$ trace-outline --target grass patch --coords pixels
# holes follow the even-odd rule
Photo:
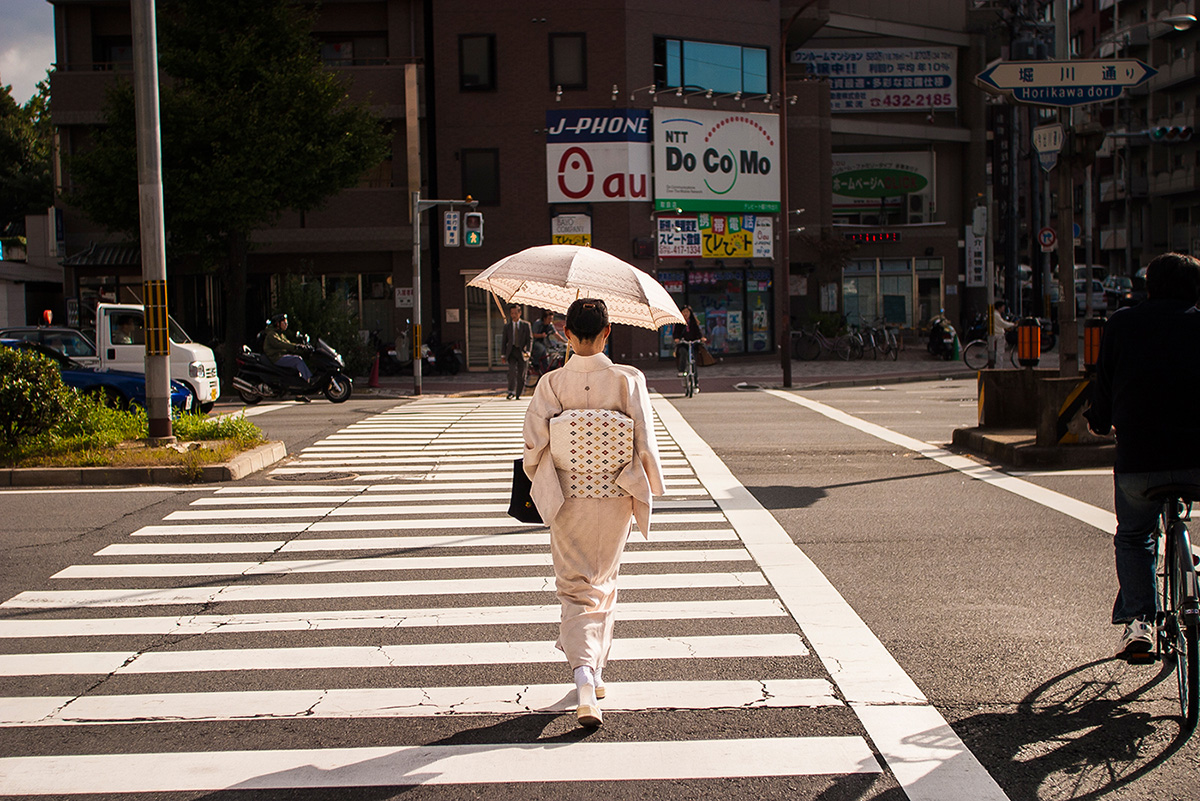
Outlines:
[[[14,447],[0,448],[0,465],[7,467],[96,467],[179,466],[193,476],[205,465],[227,461],[238,454],[265,442],[262,431],[242,415],[234,416],[205,417],[198,414],[181,414],[173,419],[173,429],[178,445],[151,447],[144,441],[148,435],[148,424],[145,411],[139,408],[128,410],[112,409],[93,399],[75,396],[66,419],[49,431],[20,438]]]

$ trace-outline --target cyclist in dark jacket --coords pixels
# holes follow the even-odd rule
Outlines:
[[[686,368],[686,359],[687,351],[686,342],[698,343],[707,341],[702,332],[698,322],[690,306],[684,306],[681,310],[685,323],[676,323],[673,328],[673,338],[675,346],[675,353],[679,375],[683,375]]]
[[[1154,649],[1156,611],[1154,537],[1162,504],[1145,497],[1149,488],[1170,483],[1200,484],[1200,418],[1195,401],[1200,392],[1200,311],[1195,307],[1200,297],[1200,261],[1190,256],[1170,252],[1154,259],[1147,267],[1146,284],[1149,299],[1137,306],[1116,311],[1105,325],[1090,408],[1085,414],[1091,429],[1103,435],[1114,429],[1117,439],[1114,477],[1117,526],[1114,542],[1119,589],[1112,615],[1113,624],[1127,624],[1116,655],[1133,659]]]

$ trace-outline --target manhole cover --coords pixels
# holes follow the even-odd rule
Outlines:
[[[331,473],[324,472],[320,473],[294,474],[277,475],[271,476],[272,480],[298,482],[327,481],[332,481],[345,480],[357,478],[357,474],[347,472],[345,473]]]

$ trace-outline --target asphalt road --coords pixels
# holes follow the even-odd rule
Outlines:
[[[582,769],[576,760],[555,780],[386,787],[393,754],[318,772],[322,781],[386,785],[353,791],[354,798],[596,798],[600,797],[863,798],[972,798],[986,785],[955,749],[955,735],[1010,799],[1194,799],[1200,747],[1179,740],[1173,676],[1109,660],[1119,632],[1107,622],[1113,589],[1110,533],[1111,477],[1099,471],[1018,476],[966,475],[949,455],[913,443],[943,446],[954,428],[975,423],[973,379],[788,392],[707,392],[660,407],[664,440],[678,466],[676,508],[658,512],[655,529],[676,534],[673,540],[630,543],[630,558],[668,560],[626,563],[621,604],[648,609],[703,603],[784,603],[789,615],[691,617],[661,612],[618,623],[618,637],[658,642],[682,637],[690,648],[773,637],[781,652],[615,659],[611,681],[651,687],[651,702],[608,713],[602,730],[584,736],[568,714],[499,714],[482,700],[479,714],[347,714],[356,702],[339,691],[565,685],[565,670],[553,663],[462,658],[462,651],[498,647],[518,633],[523,642],[553,641],[553,621],[487,626],[469,618],[481,610],[547,604],[547,594],[519,586],[487,595],[439,589],[420,596],[366,596],[387,582],[523,580],[544,568],[441,565],[402,570],[310,564],[300,573],[244,577],[243,564],[419,556],[487,556],[496,547],[395,547],[352,554],[278,552],[270,543],[319,537],[419,536],[479,512],[434,510],[438,500],[415,500],[418,530],[394,522],[407,500],[355,515],[352,504],[399,482],[415,493],[444,482],[407,480],[402,457],[378,455],[386,419],[416,438],[387,448],[475,447],[485,461],[499,458],[522,405],[466,399],[443,404],[357,397],[339,407],[320,401],[251,410],[269,436],[285,441],[294,459],[233,486],[3,492],[0,598],[33,600],[60,591],[210,592],[242,587],[269,594],[261,601],[227,595],[213,600],[64,608],[0,604],[0,661],[7,666],[0,705],[2,757],[110,754],[118,761],[86,765],[97,776],[138,774],[123,754],[174,755],[199,752],[203,769],[227,769],[230,751],[303,753],[401,746],[458,749],[466,763],[499,744],[551,746],[525,765],[521,750],[504,754],[495,770],[552,771],[558,745],[587,746],[568,753],[598,759],[593,782],[568,781]],[[177,624],[199,615],[369,618],[398,608],[458,610],[462,624],[272,626],[202,634]],[[778,705],[709,701],[695,688],[672,697],[669,682],[808,682],[830,688],[827,698]],[[826,768],[817,775],[769,775],[776,744],[791,758],[815,743],[811,764],[827,764],[828,747],[867,748],[872,758],[854,770]],[[345,798],[293,768],[287,789],[150,793],[139,798]],[[347,651],[391,645],[389,666],[302,667],[298,648]],[[893,743],[880,714],[904,723],[928,709],[952,726]],[[90,621],[109,633],[50,636],[2,627],[53,619]],[[110,654],[106,668],[34,670],[29,655]],[[246,553],[163,554],[141,547],[237,542]],[[202,661],[266,655],[286,648],[281,666],[213,669]],[[504,481],[480,472],[447,494],[503,494]],[[496,429],[496,436],[452,435],[446,409]],[[774,525],[819,573],[764,539]],[[318,694],[294,699],[295,709],[251,711],[291,690]],[[181,654],[174,669],[133,669],[144,656]],[[350,597],[324,595],[323,587],[341,582],[375,583]],[[645,763],[677,766],[678,776],[637,778]],[[775,522],[765,526],[736,492],[743,486]],[[138,577],[86,573],[116,565],[145,565]],[[110,633],[148,617],[176,628]],[[399,646],[449,646],[449,655],[410,656]],[[12,792],[12,768],[29,765],[0,761],[0,792]],[[756,561],[733,555],[739,543],[718,538],[734,528]],[[736,770],[706,750],[712,742],[729,746]],[[517,545],[504,551],[534,562],[542,547]],[[167,565],[204,565],[185,576],[157,572]],[[708,446],[736,480],[727,491]],[[902,675],[924,696],[887,701],[906,687]],[[39,763],[40,768],[80,771],[80,762]],[[702,586],[736,573],[745,586]],[[865,627],[843,614],[825,579]],[[912,748],[938,764],[904,763]],[[510,529],[479,527],[461,533],[485,536]],[[230,713],[216,701],[236,698],[243,711]],[[704,563],[671,561],[703,549]],[[86,714],[80,700],[113,702]],[[327,531],[308,530],[316,508]],[[359,438],[357,456],[338,457]],[[269,596],[280,588],[306,597]],[[344,705],[334,715],[319,703]]]

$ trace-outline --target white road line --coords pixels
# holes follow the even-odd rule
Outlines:
[[[533,553],[474,554],[467,556],[360,557],[341,559],[303,560],[276,560],[261,562],[131,563],[76,565],[65,568],[51,576],[56,579],[104,579],[307,574],[338,572],[379,572],[514,567],[545,567],[553,565],[549,552]],[[719,563],[751,560],[748,552],[740,548],[701,550],[632,551],[624,553],[622,564]]]
[[[843,697],[850,703],[909,798],[915,801],[1008,801],[1006,795],[873,633],[776,520],[733,475],[727,466],[669,402],[659,396],[653,402],[657,414],[689,457],[699,478],[720,506],[830,674]],[[895,714],[884,715],[883,708]]]
[[[471,714],[503,715],[574,712],[577,701],[574,686],[569,684],[495,686],[410,687],[173,693],[47,697],[0,697],[0,727],[82,725],[161,722],[232,721],[254,719],[342,719],[423,717]],[[833,693],[831,684],[823,679],[792,680],[612,682],[603,706],[606,713],[670,709],[779,708],[843,706]]]
[[[892,444],[915,452],[947,467],[1033,502],[1062,513],[1095,527],[1111,535],[1115,533],[1116,521],[1114,513],[983,465],[968,458],[956,455],[934,445],[903,435],[853,416],[834,408],[797,394],[776,390],[762,390],[766,393],[824,415],[830,419]]]
[[[390,504],[387,496],[358,497],[354,503],[336,507],[302,507],[293,509],[279,508],[253,509],[240,508],[232,513],[243,519],[299,518],[385,516],[440,515],[467,515],[504,513],[508,508],[508,503],[498,504],[466,503],[446,504],[433,503],[409,506]],[[190,521],[227,519],[231,514],[229,509],[206,507],[173,512],[163,517],[165,521]],[[655,511],[714,509],[716,504],[707,500],[671,501],[656,502]],[[394,500],[411,501],[410,497],[395,496]],[[428,496],[433,500],[449,500],[436,495]]]
[[[56,609],[201,604],[224,602],[268,601],[310,599],[480,594],[535,593],[553,592],[553,577],[489,577],[466,579],[280,584],[253,586],[221,586],[148,589],[128,588],[100,590],[38,590],[21,592],[3,603],[0,608],[43,608]],[[626,574],[621,577],[622,590],[659,589],[686,589],[724,587],[757,587],[767,585],[761,573],[749,572],[682,574]]]
[[[389,536],[250,541],[154,542],[114,543],[93,554],[100,557],[139,555],[160,556],[214,554],[282,553],[329,551],[394,550],[458,547],[495,547],[548,546],[549,530],[543,529],[536,533],[477,534],[463,535],[425,535],[394,537]],[[737,541],[736,533],[731,529],[656,529],[652,531],[651,543],[667,543]],[[640,544],[635,539],[631,544],[636,547]]]
[[[82,652],[0,655],[0,676],[34,676],[96,674],[144,674],[284,670],[418,667],[491,664],[562,664],[563,655],[550,640],[518,642],[430,643],[364,646],[225,649],[221,650]],[[809,655],[798,633],[677,637],[616,638],[613,642],[610,661],[636,660],[801,657]]]
[[[556,603],[540,605],[394,609],[341,610],[213,615],[152,616],[113,618],[0,619],[0,638],[19,638],[117,636],[160,634],[176,636],[209,634],[323,630],[411,628],[456,626],[556,624],[560,620],[561,606]],[[623,601],[617,607],[616,619],[626,621],[681,620],[778,617],[788,615],[777,599],[740,599],[732,600],[649,602]]]
[[[447,517],[401,520],[323,520],[312,523],[305,522],[293,523],[194,524],[184,523],[145,526],[133,532],[130,536],[239,535],[252,533],[271,534],[283,534],[304,532],[416,530],[475,529],[479,528],[514,529],[544,528],[541,524],[525,524],[508,517],[482,518],[451,518]],[[719,513],[662,512],[655,515],[653,525],[708,523],[725,523],[725,516]]]
[[[182,792],[268,789],[327,788],[490,783],[560,782],[677,780],[753,776],[873,774],[881,772],[873,753],[861,736],[666,741],[592,742],[385,747],[28,757],[0,758],[0,792],[19,795],[61,795],[91,793]]]

